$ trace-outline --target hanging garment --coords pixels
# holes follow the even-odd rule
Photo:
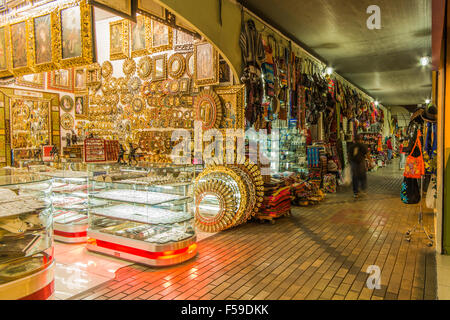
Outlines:
[[[256,29],[255,22],[250,18],[246,23],[242,22],[242,25],[239,44],[241,48],[244,70],[241,79],[246,85],[247,105],[245,113],[246,122],[247,126],[252,126],[258,119],[262,118],[263,114],[262,99],[263,101],[263,86],[261,76],[261,64],[265,58],[265,52],[261,34]]]
[[[404,177],[418,179],[422,177],[425,173],[422,148],[420,140],[421,133],[419,129],[418,131],[416,141],[414,147],[413,147],[411,152],[408,156],[406,160],[405,170],[404,173]],[[412,155],[416,147],[420,150],[420,155],[416,157]]]
[[[427,129],[423,155],[425,170],[425,174],[437,174],[437,124],[433,123],[427,122]]]
[[[436,208],[437,189],[436,178],[433,177],[430,182],[427,190],[426,199],[426,204],[427,208],[433,209]]]

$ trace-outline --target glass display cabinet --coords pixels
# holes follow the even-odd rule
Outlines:
[[[129,168],[116,165],[89,164],[88,168],[89,178],[89,221],[87,249],[93,251],[152,266],[165,266],[180,263],[194,257],[197,251],[196,236],[193,225],[193,215],[190,209],[192,200],[188,195],[190,186],[195,175],[194,166],[174,166],[160,165],[144,168]],[[104,202],[100,206],[97,202]]]
[[[280,143],[279,141],[280,149],[280,166],[279,171],[282,172],[290,171],[291,172],[301,173],[306,175],[308,171],[306,152],[306,139],[305,135],[300,132],[296,127],[292,127],[288,128],[280,128]]]
[[[15,174],[11,171],[3,169],[0,173],[0,300],[13,300],[17,299],[36,300],[52,299],[54,290],[54,266],[52,217],[52,182],[50,178],[34,174]]]
[[[53,179],[53,194],[52,199],[53,205],[54,239],[61,242],[68,243],[81,243],[86,242],[87,238],[88,218],[88,198],[87,194],[88,184],[88,177],[87,172],[70,170],[67,166],[65,169],[51,170],[40,174]]]

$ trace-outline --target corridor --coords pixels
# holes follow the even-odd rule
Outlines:
[[[401,202],[399,194],[402,177],[396,165],[368,174],[369,191],[367,197],[353,200],[351,190],[338,190],[338,194],[328,194],[325,202],[313,207],[294,207],[291,217],[281,218],[273,225],[254,222],[220,233],[199,242],[197,258],[180,265],[166,268],[153,268],[137,265],[128,266],[117,271],[115,279],[95,289],[74,297],[71,299],[150,299],[288,299],[383,300],[436,299],[437,286],[435,248],[428,246],[423,233],[414,233],[411,242],[405,241],[405,232],[417,222],[418,205],[406,205]],[[379,289],[369,289],[366,283],[369,275],[366,271],[370,265],[380,269],[381,285]],[[426,209],[424,217],[427,230],[433,233],[433,213]]]

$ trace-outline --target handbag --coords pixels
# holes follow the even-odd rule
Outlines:
[[[419,186],[417,180],[417,179],[405,177],[402,184],[401,189],[401,199],[403,203],[408,204],[416,204],[420,202],[421,198]]]
[[[424,165],[422,149],[421,143],[419,139],[421,135],[421,133],[419,129],[417,135],[417,136],[415,144],[411,150],[411,152],[408,156],[406,160],[405,170],[404,173],[404,177],[409,178],[413,178],[418,179],[422,177],[425,173],[425,169]],[[417,157],[412,156],[413,153],[417,145],[420,151],[420,155]]]

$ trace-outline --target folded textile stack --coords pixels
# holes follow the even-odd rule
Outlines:
[[[322,190],[320,190],[316,184],[308,181],[304,181],[296,183],[291,185],[291,193],[293,198],[293,202],[298,205],[302,206],[306,206],[318,203],[324,199],[325,195]]]
[[[258,215],[261,216],[268,216],[276,218],[289,213],[291,208],[291,198],[290,187],[285,185],[287,184],[282,180],[272,178],[270,181],[264,184],[264,198],[260,212]]]

